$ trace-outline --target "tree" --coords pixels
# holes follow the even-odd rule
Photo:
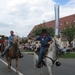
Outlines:
[[[51,26],[51,28],[49,28],[45,26],[44,27],[40,25],[40,26],[33,31],[34,36],[38,36],[42,34],[41,33],[42,29],[46,29],[48,34],[53,37],[54,35],[54,30]]]
[[[24,38],[24,43],[27,43],[28,41],[27,37],[25,40]]]
[[[75,37],[75,23],[73,21],[70,25],[65,23],[63,24],[65,24],[65,28],[62,30],[64,35],[65,35],[67,39],[69,42],[70,45],[72,40],[73,41]]]

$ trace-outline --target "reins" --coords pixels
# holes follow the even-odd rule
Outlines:
[[[53,60],[51,57],[45,56],[48,58],[52,61],[53,65],[57,59]]]
[[[56,59],[52,59],[52,58],[48,56],[44,56],[48,58],[52,61],[53,65],[57,59],[56,57]],[[58,50],[60,50],[57,46],[56,42],[55,41],[55,45]],[[57,53],[55,52],[51,50],[52,52]]]

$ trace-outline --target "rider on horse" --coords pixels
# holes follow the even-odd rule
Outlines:
[[[41,59],[43,55],[43,52],[46,50],[44,49],[49,47],[49,46],[53,41],[50,35],[48,35],[46,29],[42,29],[42,33],[41,34],[38,38],[34,39],[36,38],[31,38],[29,39],[41,41],[40,42],[41,45],[39,54],[38,63],[36,65],[37,67],[41,67]]]
[[[1,40],[1,44],[4,44],[5,42],[4,36],[2,36]]]
[[[5,56],[4,55],[9,49],[13,44],[13,40],[15,35],[14,36],[14,31],[10,31],[10,35],[11,34],[8,39],[9,44],[8,45],[4,51],[1,55],[1,56]],[[23,56],[20,51],[20,48],[19,50],[19,57],[22,58]]]
[[[41,63],[41,59],[43,55],[43,53],[46,47],[50,47],[49,46],[53,41],[51,37],[51,36],[48,35],[46,30],[44,29],[43,28],[42,33],[38,38],[35,39],[38,40],[39,40],[41,44],[39,56],[38,60],[37,67],[42,65],[39,63]]]
[[[39,68],[43,65],[41,65],[43,54],[46,53],[50,45],[53,41],[50,35],[49,36],[46,30],[47,29],[42,29],[42,33],[41,34],[38,38],[34,39],[36,38],[31,38],[29,39],[36,40],[40,41],[41,46],[40,49],[38,60],[38,63],[35,65]],[[57,60],[57,64],[60,64],[59,60],[58,62]]]

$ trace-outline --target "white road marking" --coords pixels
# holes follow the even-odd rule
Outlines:
[[[8,66],[8,65],[5,61],[4,62],[1,58],[0,61],[4,63],[4,64]],[[15,70],[11,65],[11,69],[16,72],[16,68]],[[23,74],[22,73],[18,71],[19,75],[25,75]]]

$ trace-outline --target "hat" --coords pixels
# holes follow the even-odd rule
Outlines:
[[[46,29],[42,29],[42,33],[47,33]]]
[[[14,33],[15,32],[11,30],[10,33]]]
[[[4,38],[4,35],[2,35],[2,38]]]

